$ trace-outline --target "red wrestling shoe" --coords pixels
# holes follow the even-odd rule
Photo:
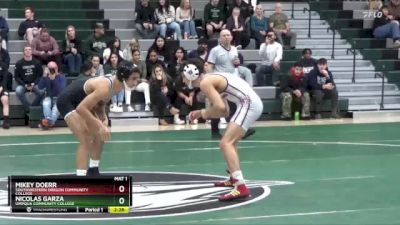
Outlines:
[[[238,199],[246,198],[250,196],[250,191],[245,184],[241,184],[236,187],[230,192],[226,194],[219,196],[219,201],[230,201]]]

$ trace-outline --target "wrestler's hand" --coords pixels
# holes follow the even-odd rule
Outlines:
[[[196,110],[189,113],[189,118],[190,122],[194,122],[193,121],[202,117],[201,110]]]
[[[102,124],[99,129],[98,133],[98,137],[99,137],[101,141],[106,142],[110,140],[111,138],[111,133],[110,129],[106,126]]]

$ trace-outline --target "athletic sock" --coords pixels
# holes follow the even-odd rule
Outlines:
[[[76,175],[79,176],[86,176],[87,174],[87,170],[83,170],[77,169],[76,171]]]
[[[239,171],[235,171],[231,173],[231,177],[236,180],[238,181],[234,183],[234,186],[239,186],[237,185],[245,184],[245,183],[242,172],[241,170],[237,170]]]
[[[99,167],[100,160],[96,160],[90,159],[89,166],[90,168]]]

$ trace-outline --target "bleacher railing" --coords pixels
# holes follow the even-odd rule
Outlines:
[[[381,95],[380,106],[380,110],[383,110],[385,108],[384,105],[384,101],[385,85],[385,75],[387,71],[386,70],[386,66],[384,65],[382,65],[382,72],[379,72],[375,73],[375,78],[379,78],[378,77],[382,78],[381,81]]]

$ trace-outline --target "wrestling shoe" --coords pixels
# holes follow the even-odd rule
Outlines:
[[[220,195],[218,199],[220,201],[230,201],[238,199],[246,198],[250,196],[250,191],[245,184],[241,184],[236,187],[230,192],[226,194]]]

